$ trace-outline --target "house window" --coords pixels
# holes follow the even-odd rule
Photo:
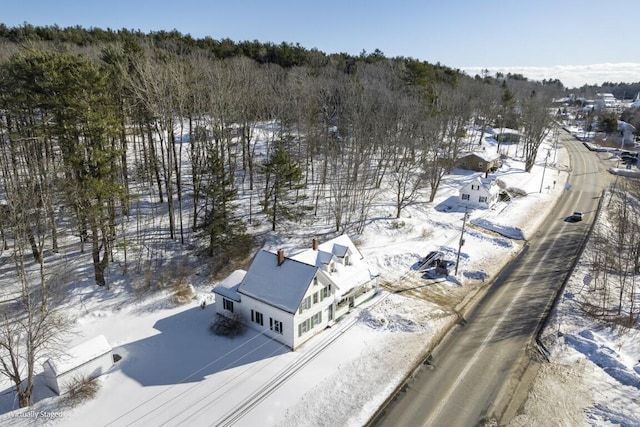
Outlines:
[[[316,286],[318,285],[318,280],[317,276],[313,278],[313,285]]]
[[[282,335],[283,333],[283,326],[282,322],[279,321],[272,318],[270,318],[270,329],[273,331],[278,333]]]
[[[252,310],[251,311],[251,320],[256,323],[262,326],[263,324],[263,314],[259,312]]]
[[[345,259],[345,265],[351,265],[349,256],[347,254],[344,259]]]
[[[485,168],[484,167],[484,163],[483,162],[479,162],[478,164],[478,168],[481,169]]]
[[[300,305],[299,309],[299,313],[301,313],[304,311],[302,310],[309,309],[311,306],[311,296],[307,296],[307,297],[303,299]]]
[[[479,196],[479,203],[486,203],[487,201],[487,197],[483,196]]]
[[[331,293],[331,285],[327,285],[329,286],[323,288],[322,293],[323,298],[329,297]]]
[[[318,292],[315,292],[313,295],[313,304],[317,304],[319,301],[319,297]]]
[[[472,184],[471,187],[472,190],[479,190],[480,186],[479,188],[479,185],[476,185]]]
[[[470,200],[470,195],[468,194],[462,194],[462,200]]]
[[[302,335],[308,331],[313,327],[313,320],[314,319],[310,318],[300,323],[298,326],[299,331],[298,332],[298,336]]]
[[[233,301],[231,301],[225,298],[223,298],[223,309],[227,310],[233,313],[234,311]]]
[[[316,325],[320,324],[322,321],[322,311],[320,311],[314,315],[310,318],[302,322],[298,326],[298,337],[309,331]]]

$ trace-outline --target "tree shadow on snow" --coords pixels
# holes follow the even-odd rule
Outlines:
[[[23,408],[23,411],[33,411],[35,406],[34,405],[45,399],[56,396],[56,394],[46,385],[43,374],[36,374],[34,377],[34,387],[31,400],[32,402],[32,406],[28,408]],[[15,387],[10,386],[0,392],[0,415],[3,415],[9,412],[20,409],[19,407],[17,394],[15,391]],[[14,424],[6,424],[10,421],[5,419],[0,420],[0,425],[21,425],[20,421],[24,422],[24,418],[18,417],[12,418],[17,422]],[[37,410],[42,411],[41,405],[37,405]]]
[[[605,345],[601,345],[593,339],[591,334],[581,334],[577,335],[565,335],[564,339],[566,343],[584,355],[610,376],[621,384],[640,389],[640,378],[637,374],[622,363],[618,359],[615,351]]]

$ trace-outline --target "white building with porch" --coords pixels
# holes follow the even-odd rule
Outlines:
[[[311,248],[287,257],[283,250],[275,252],[259,250],[247,271],[237,270],[214,287],[216,312],[227,317],[238,316],[243,323],[281,342],[294,350],[309,339],[337,321],[342,316],[374,295],[377,289],[377,271],[368,265],[361,254],[347,235],[343,235],[321,244],[314,238]]]

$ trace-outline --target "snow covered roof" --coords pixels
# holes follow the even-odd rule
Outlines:
[[[63,355],[57,359],[50,358],[45,363],[49,364],[54,374],[59,376],[85,364],[113,350],[103,334],[93,338],[67,350]]]
[[[317,267],[286,257],[279,266],[278,259],[278,254],[263,250],[259,250],[238,289],[238,293],[246,295],[291,313],[296,311],[306,291],[317,271]]]
[[[233,279],[229,278],[217,285],[213,292],[232,298],[234,293],[251,297],[293,314],[297,310],[307,290],[316,274],[322,274],[335,285],[337,295],[342,296],[352,289],[370,281],[378,275],[378,271],[365,263],[361,254],[347,235],[342,235],[319,245],[316,249],[310,248],[289,257],[283,256],[283,262],[279,264],[278,254],[263,249],[258,252],[246,274],[241,278],[239,284],[234,287],[233,282],[237,283],[238,278]],[[332,262],[333,269],[326,268]]]
[[[378,271],[367,264],[362,255],[347,235],[343,234],[318,246],[318,250],[329,252],[340,259],[349,256],[349,264],[335,263],[335,270],[328,275],[330,279],[337,287],[336,292],[338,296],[342,296],[346,294],[351,290],[368,282],[379,275]]]
[[[518,134],[519,136],[520,132],[518,130],[510,128],[494,128],[496,129],[491,129],[492,131],[487,133],[500,134]]]
[[[297,261],[301,262],[318,267],[322,267],[324,265],[328,265],[332,260],[335,261],[333,253],[322,250],[317,250],[309,249],[292,256],[291,258]]]
[[[236,301],[240,301],[240,297],[237,291],[240,284],[246,274],[246,270],[236,270],[230,274],[230,275],[220,282],[214,287],[213,292],[222,296]]]
[[[469,156],[475,156],[485,161],[486,162],[490,162],[496,160],[500,157],[498,153],[494,151],[492,152],[485,150],[479,150],[467,154],[461,157],[461,159],[463,159]]]
[[[495,194],[495,193],[499,192],[500,188],[495,184],[495,180],[493,177],[485,178],[481,176],[476,176],[476,177],[461,187],[460,192],[462,192],[471,185],[478,185],[485,190],[491,194]]]
[[[336,289],[335,290],[337,296],[341,297],[347,294],[353,289],[359,287],[375,278],[378,274],[378,271],[368,265],[361,259],[355,259],[348,265],[344,265],[340,263],[336,263],[332,272],[327,275],[334,284]]]
[[[344,257],[347,253],[347,251],[361,259],[363,258],[362,254],[360,253],[351,240],[346,234],[344,234],[321,244],[318,247],[319,250],[323,250],[331,253],[338,257]]]
[[[632,125],[629,123],[624,121],[618,120],[617,123],[617,127],[618,131],[626,131],[635,132],[636,130],[636,128]]]

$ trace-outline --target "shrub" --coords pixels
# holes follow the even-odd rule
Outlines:
[[[73,406],[92,399],[96,396],[100,388],[100,383],[95,379],[85,376],[81,376],[72,378],[69,384],[69,391],[66,397],[67,403]]]
[[[422,229],[422,233],[421,234],[422,238],[431,238],[433,234],[433,229],[427,228],[426,227]]]
[[[390,227],[393,229],[400,229],[404,227],[406,222],[398,220],[395,220],[390,223]]]
[[[191,284],[184,280],[178,280],[174,282],[173,287],[174,292],[173,297],[174,301],[179,304],[185,304],[189,302],[193,299],[194,294],[194,290]]]
[[[510,187],[505,190],[513,197],[524,197],[528,194],[527,193],[525,190],[518,188],[514,187]]]
[[[218,314],[216,320],[211,324],[209,328],[212,333],[219,336],[224,336],[231,337],[235,336],[240,335],[244,332],[244,326],[239,315],[240,314],[235,314],[230,317]]]

